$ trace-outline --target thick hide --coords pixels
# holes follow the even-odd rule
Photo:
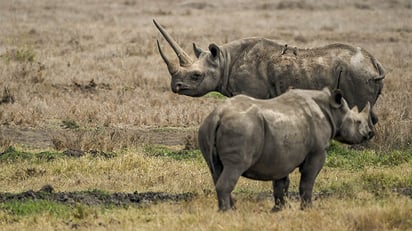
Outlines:
[[[228,97],[243,94],[256,98],[265,99],[276,97],[286,92],[289,88],[310,89],[320,90],[325,87],[329,87],[329,89],[340,88],[350,107],[357,106],[362,109],[368,102],[373,106],[382,90],[385,73],[380,63],[368,52],[361,48],[343,44],[332,44],[322,47],[309,49],[291,48],[286,45],[281,45],[272,40],[261,38],[247,38],[236,40],[220,46],[213,43],[209,45],[209,50],[204,50],[193,44],[193,49],[196,57],[193,61],[166,31],[154,20],[156,26],[174,50],[179,59],[179,65],[169,62],[159,44],[158,46],[161,56],[167,65],[171,78],[171,88],[174,93],[195,97],[202,96],[211,91],[217,91]],[[378,118],[372,111],[372,122],[377,124]]]
[[[285,203],[284,196],[288,190],[289,180],[288,176],[295,168],[299,168],[301,175],[299,190],[302,201],[302,208],[310,204],[313,186],[316,177],[324,163],[326,150],[332,138],[348,144],[355,144],[370,139],[374,134],[373,126],[368,122],[370,118],[370,103],[359,113],[357,107],[350,110],[340,91],[335,91],[331,94],[328,88],[321,90],[305,90],[293,89],[276,98],[265,100],[256,99],[243,95],[236,96],[227,100],[219,106],[204,120],[199,129],[199,146],[210,169],[216,188],[219,205],[219,209],[224,211],[233,207],[233,201],[230,195],[240,176],[258,180],[273,180],[275,204],[274,211],[282,208]]]

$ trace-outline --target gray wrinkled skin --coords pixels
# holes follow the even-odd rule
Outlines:
[[[193,44],[196,60],[192,59],[154,19],[155,24],[179,57],[179,64],[171,63],[164,54],[158,42],[158,49],[172,77],[171,84],[172,91],[179,94],[195,97],[202,96],[211,91],[217,91],[228,97],[243,94],[256,98],[265,99],[276,97],[283,93],[289,88],[310,89],[321,89],[326,86],[331,89],[340,88],[350,107],[357,106],[362,109],[368,101],[373,106],[382,90],[385,73],[380,63],[369,53],[361,48],[343,44],[333,44],[322,47],[310,49],[290,48],[265,38],[247,38],[238,40],[219,46],[213,43],[209,45],[209,50],[204,50]],[[372,122],[377,124],[378,118],[372,111]]]
[[[240,176],[256,180],[272,181],[273,185],[275,204],[273,211],[278,211],[285,206],[284,196],[288,193],[289,180],[288,176],[295,168],[299,168],[301,175],[299,190],[302,208],[310,205],[315,178],[321,169],[325,161],[326,149],[332,139],[349,144],[357,144],[374,137],[374,127],[369,123],[370,117],[370,104],[368,103],[360,113],[355,106],[351,111],[339,90],[331,93],[327,87],[322,90],[310,90],[292,89],[278,97],[266,100],[256,99],[243,95],[236,96],[227,100],[210,114],[200,126],[198,136],[199,146],[211,171],[217,194],[219,208],[222,212],[234,207],[231,194]]]

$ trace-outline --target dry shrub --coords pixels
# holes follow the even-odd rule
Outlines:
[[[198,136],[197,131],[194,131],[190,133],[190,134],[185,137],[185,143],[184,150],[190,150],[199,149],[198,142]]]
[[[1,133],[0,136],[0,155],[11,146],[12,146],[12,144],[11,140],[6,137],[4,137]]]
[[[407,149],[411,149],[412,145],[412,139],[411,130],[412,122],[404,121],[402,122],[386,122],[381,124],[377,126],[377,134],[373,141],[372,147],[384,151],[388,151],[393,149],[402,150]]]
[[[6,54],[1,55],[4,59],[8,61],[27,62],[34,62],[35,60],[36,55],[32,47],[27,46],[23,46],[23,47],[11,49],[9,49],[4,53]]]
[[[3,96],[1,97],[0,104],[4,104],[13,103],[15,102],[15,100],[13,93],[12,95],[8,87],[6,86],[5,85],[3,92]]]

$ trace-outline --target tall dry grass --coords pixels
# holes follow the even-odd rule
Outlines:
[[[181,127],[196,127],[220,100],[210,97],[192,98],[173,94],[170,90],[170,76],[155,47],[155,40],[162,38],[151,22],[153,17],[165,26],[168,30],[187,51],[191,53],[191,43],[195,41],[202,47],[206,47],[211,41],[220,44],[243,37],[261,36],[301,47],[313,47],[335,42],[342,42],[364,47],[380,60],[387,72],[383,93],[376,106],[380,121],[377,127],[378,133],[370,146],[379,149],[411,147],[412,138],[411,67],[412,54],[411,39],[412,27],[407,19],[411,18],[410,1],[379,1],[360,3],[356,1],[270,1],[256,2],[244,0],[240,1],[217,1],[199,2],[161,1],[151,2],[135,0],[129,1],[81,1],[60,2],[42,0],[33,2],[19,1],[4,1],[0,3],[0,17],[2,24],[2,32],[0,36],[0,90],[9,89],[1,97],[12,95],[15,103],[0,103],[0,125],[7,126],[46,128],[60,127],[63,121],[74,121],[83,128],[107,127],[112,128]],[[166,52],[173,58],[171,50],[167,48]]]

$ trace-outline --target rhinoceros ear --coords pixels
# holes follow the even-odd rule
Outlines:
[[[335,89],[331,94],[330,99],[330,103],[332,107],[336,108],[340,108],[342,105],[343,97],[341,91],[339,89]]]
[[[219,54],[220,56],[220,50],[219,46],[213,43],[209,45],[209,49],[211,53],[213,58],[216,58]]]
[[[371,107],[369,102],[369,100],[364,108],[363,107],[362,113],[367,114],[371,113],[370,112],[370,109]]]
[[[350,109],[348,105],[348,104],[344,98],[342,98],[342,102],[341,109],[342,110],[345,112],[351,111],[350,110]]]
[[[327,87],[325,87],[321,90],[330,96],[331,94],[330,89]]]
[[[204,50],[199,47],[194,43],[193,42],[193,47],[194,53],[197,58],[199,58],[200,54],[204,52]]]
[[[360,113],[359,112],[357,105],[355,105],[351,110],[356,113]]]

